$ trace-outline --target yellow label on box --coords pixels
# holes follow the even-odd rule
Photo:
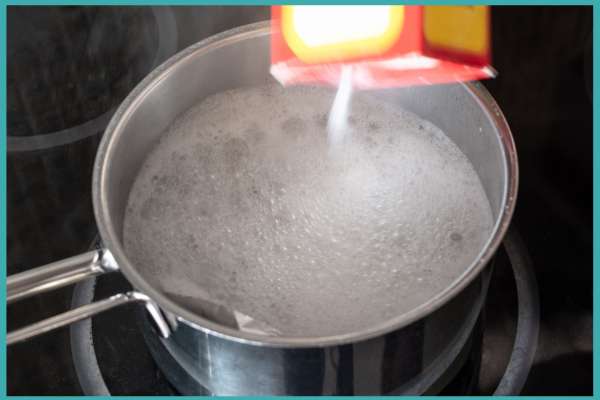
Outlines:
[[[487,6],[424,6],[424,32],[426,41],[435,47],[475,54],[480,54],[487,52],[488,39],[487,37],[489,18],[488,14],[489,10]]]
[[[282,24],[282,33],[289,47],[300,60],[306,63],[324,63],[357,58],[375,56],[383,53],[391,48],[402,31],[404,20],[404,6],[322,6],[282,6],[281,12]]]

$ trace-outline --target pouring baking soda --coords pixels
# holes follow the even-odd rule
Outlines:
[[[377,89],[416,85],[427,85],[474,80],[494,77],[496,73],[490,65],[490,15],[489,6],[272,6],[271,73],[282,85],[301,84],[321,84],[338,86],[344,71],[348,66],[352,66],[352,76],[350,80],[356,89]]]
[[[339,86],[328,120],[328,138],[332,151],[349,132],[348,115],[353,87],[360,89],[384,88],[420,84],[430,84],[455,82],[493,77],[496,73],[489,65],[489,10],[487,6],[313,6],[272,6],[272,63],[271,72],[283,85],[310,83],[317,83]]]

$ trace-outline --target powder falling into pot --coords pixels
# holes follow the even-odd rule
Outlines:
[[[329,115],[327,128],[329,145],[332,150],[343,141],[349,132],[348,118],[351,98],[352,96],[352,66],[344,66],[342,72],[337,92]]]

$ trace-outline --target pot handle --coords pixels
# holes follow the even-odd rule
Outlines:
[[[95,250],[52,263],[7,277],[7,304],[62,287],[73,284],[85,279],[107,273],[117,271],[118,267],[111,253],[106,250]],[[169,327],[156,303],[146,295],[135,291],[117,294],[105,299],[82,306],[32,324],[23,328],[7,333],[7,346],[33,337],[87,318],[118,306],[135,302],[144,303],[147,310],[152,316],[161,335],[166,338],[170,333]]]

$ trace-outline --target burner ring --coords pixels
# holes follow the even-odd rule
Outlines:
[[[71,350],[76,373],[83,391],[86,395],[101,396],[110,396],[110,392],[107,387],[99,367],[95,352],[92,333],[92,319],[85,319],[70,326]],[[74,288],[71,307],[75,308],[93,301],[96,278],[78,283]]]
[[[118,104],[97,117],[75,126],[51,133],[28,136],[15,136],[7,135],[7,150],[9,153],[16,152],[26,152],[46,149],[61,146],[82,140],[90,136],[98,134],[102,134],[107,125],[118,106]],[[151,7],[151,11],[155,21],[158,33],[158,40],[155,53],[149,70],[153,69],[175,52],[177,48],[178,34],[175,18],[171,10],[167,7]]]

